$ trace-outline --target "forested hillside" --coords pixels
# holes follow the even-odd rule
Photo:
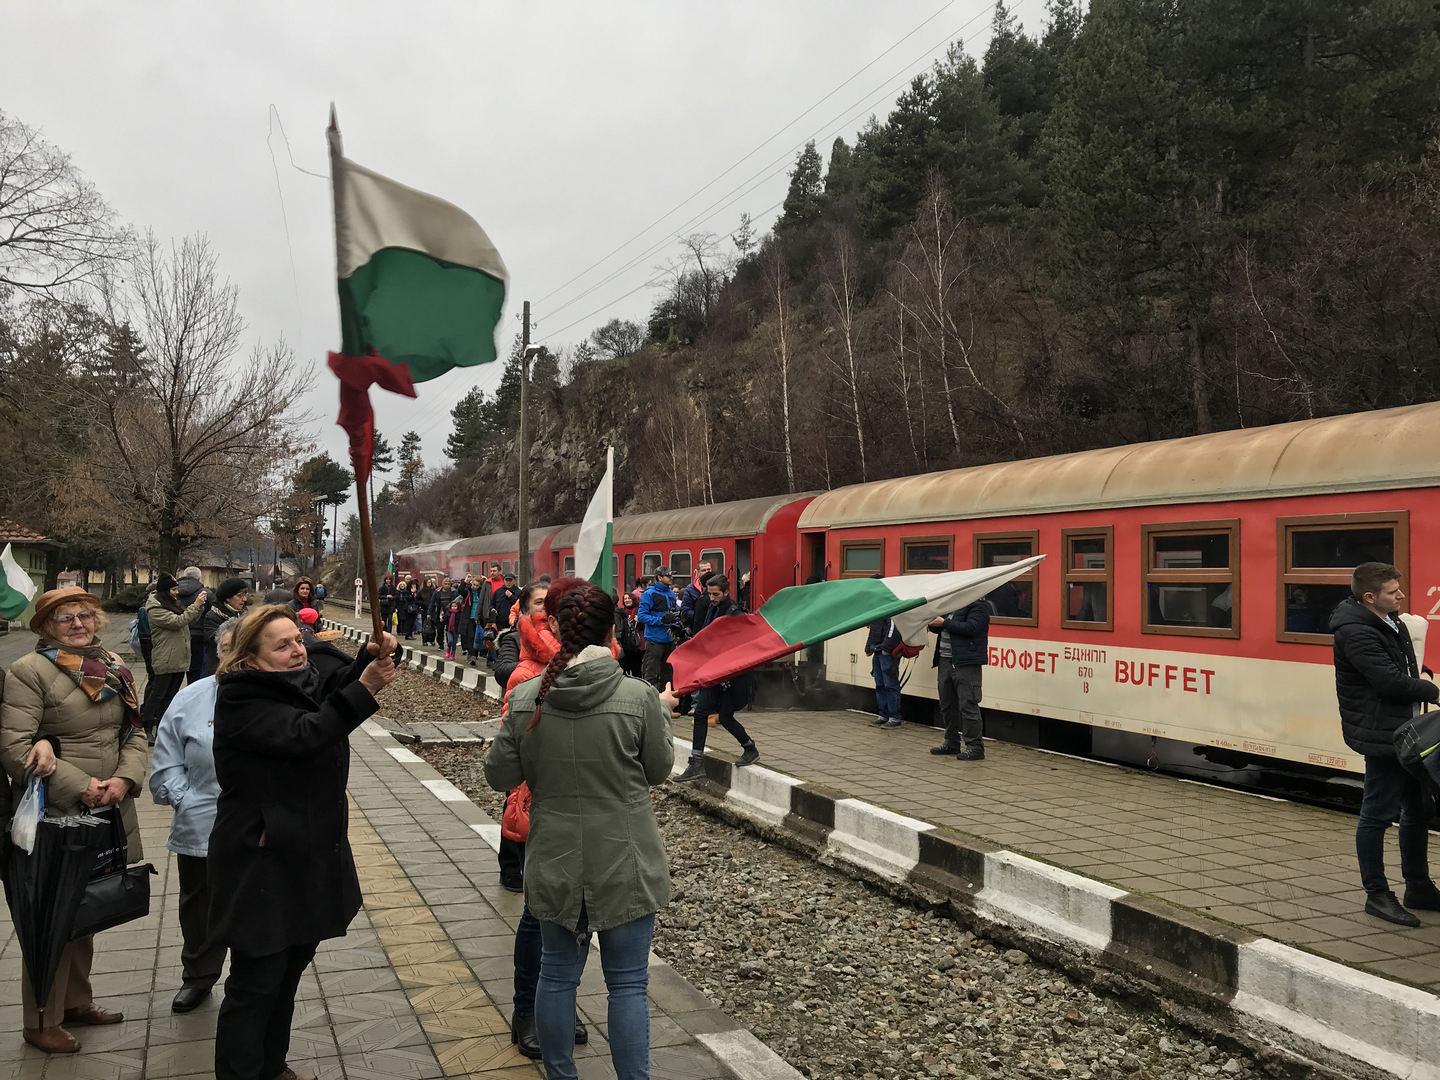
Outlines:
[[[761,237],[747,220],[732,237],[689,236],[645,328],[615,321],[577,349],[541,358],[535,371],[532,523],[579,520],[611,440],[617,448],[617,510],[636,511],[839,485],[941,468],[1433,400],[1440,380],[1440,183],[1435,144],[1440,67],[1437,6],[1420,0],[1188,0],[1092,0],[1051,0],[1048,24],[1031,33],[997,5],[993,37],[982,58],[955,44],[944,62],[914,81],[890,115],[827,147],[807,146],[795,164],[782,214]],[[383,542],[513,529],[519,372],[515,357],[498,396],[471,395],[456,405],[449,466],[380,509]]]

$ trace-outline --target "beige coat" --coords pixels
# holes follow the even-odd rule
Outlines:
[[[24,774],[23,763],[37,732],[58,737],[61,749],[56,771],[46,782],[46,816],[72,815],[82,811],[80,800],[92,777],[101,781],[117,776],[132,782],[132,792],[119,807],[127,831],[128,857],[133,864],[143,858],[134,794],[144,789],[150,754],[144,733],[126,725],[123,702],[117,697],[96,704],[69,675],[40,653],[29,653],[13,663],[4,684],[4,699],[0,709],[0,762],[11,779],[18,782]],[[125,731],[130,732],[122,748],[118,738]]]
[[[155,674],[171,674],[187,672],[190,666],[192,646],[190,628],[204,613],[204,608],[193,603],[186,605],[178,615],[161,605],[156,596],[151,595],[145,605],[150,625],[152,645],[151,666]]]

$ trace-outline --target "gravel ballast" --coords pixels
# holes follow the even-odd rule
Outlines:
[[[990,943],[942,916],[908,909],[870,886],[710,817],[663,786],[653,796],[671,867],[674,899],[658,916],[654,950],[696,987],[809,1078],[882,1078],[950,1076],[1155,1080],[1259,1075],[1254,1061],[1187,1033],[1162,1014],[1089,990],[1017,950]],[[486,786],[479,748],[424,748],[420,754],[498,821],[502,798]]]

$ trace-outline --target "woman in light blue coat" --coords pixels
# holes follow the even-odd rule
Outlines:
[[[208,928],[209,899],[207,849],[220,791],[213,758],[214,715],[217,693],[216,678],[212,675],[192,683],[177,694],[159,723],[152,759],[149,787],[155,802],[175,808],[167,847],[176,854],[180,888],[179,915],[183,941],[181,957],[183,982],[172,1003],[172,1012],[187,1013],[202,1003],[221,974],[227,949],[210,944]],[[214,639],[219,659],[224,660],[238,616],[217,626]]]

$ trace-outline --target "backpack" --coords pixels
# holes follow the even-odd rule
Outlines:
[[[132,653],[138,656],[142,653],[140,633],[140,620],[138,614],[130,623],[128,628],[129,644]]]

